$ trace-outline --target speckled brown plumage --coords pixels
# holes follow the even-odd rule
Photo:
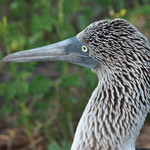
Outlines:
[[[116,19],[114,20],[105,20],[96,22],[91,24],[84,30],[77,35],[78,40],[84,43],[88,46],[89,50],[90,56],[99,61],[99,65],[95,68],[93,70],[97,75],[99,79],[99,82],[97,87],[93,93],[89,101],[83,114],[76,132],[76,135],[73,143],[72,150],[135,150],[135,142],[138,135],[143,124],[148,111],[150,107],[150,45],[147,39],[132,25],[126,21],[122,19]]]

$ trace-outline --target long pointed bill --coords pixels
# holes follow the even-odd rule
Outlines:
[[[81,48],[84,44],[82,42],[78,41],[76,37],[74,37],[54,44],[42,47],[24,51],[14,53],[7,56],[2,59],[3,62],[21,62],[40,61],[64,61],[90,68],[94,68],[95,67],[99,64],[98,61],[97,61],[89,56],[89,52],[83,52],[81,49]]]

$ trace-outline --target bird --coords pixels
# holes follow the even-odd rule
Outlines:
[[[71,150],[135,150],[135,143],[142,127],[150,107],[150,44],[147,38],[141,33],[140,33],[136,27],[124,19],[118,18],[119,19],[108,20],[110,19],[100,20],[92,23],[75,36],[60,42],[42,47],[10,54],[2,59],[3,62],[19,62],[42,61],[64,61],[86,67],[92,70],[98,77],[98,83],[88,102],[82,115],[76,130]]]

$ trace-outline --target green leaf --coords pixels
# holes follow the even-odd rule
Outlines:
[[[81,85],[80,84],[80,79],[78,75],[69,75],[62,77],[60,81],[60,86],[63,87],[77,86]]]
[[[37,94],[42,93],[44,93],[42,94],[49,92],[50,89],[49,89],[52,83],[52,81],[48,79],[47,80],[44,76],[40,75],[42,76],[39,76],[33,79],[33,80],[30,85],[30,92],[33,93],[39,93]]]
[[[61,150],[59,146],[56,142],[54,142],[48,146],[48,150]]]
[[[97,0],[100,4],[106,6],[110,6],[116,3],[116,0]]]
[[[48,150],[70,150],[71,149],[71,145],[66,142],[64,142],[62,143],[62,147],[60,147],[58,143],[54,142],[48,146]]]

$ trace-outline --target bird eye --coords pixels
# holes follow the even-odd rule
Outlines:
[[[88,50],[88,49],[84,44],[81,48],[83,52],[87,52]]]

